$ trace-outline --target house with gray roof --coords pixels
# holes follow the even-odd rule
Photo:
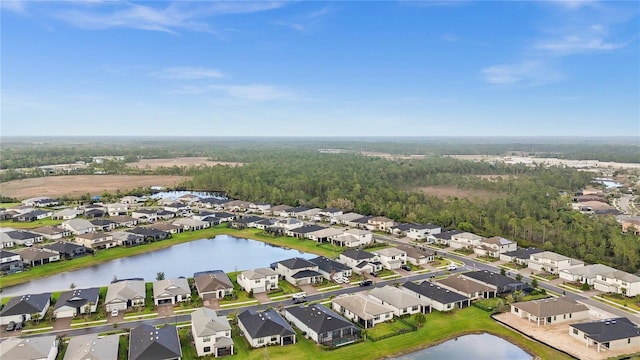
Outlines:
[[[350,277],[352,274],[352,269],[348,266],[337,261],[321,256],[308,260],[318,266],[318,272],[323,275],[324,278],[331,281],[337,278],[346,277]]]
[[[610,267],[602,264],[593,264],[580,267],[565,269],[559,271],[559,278],[572,282],[577,282],[583,284],[586,282],[588,285],[593,286],[598,274],[605,274],[617,271],[615,269]]]
[[[517,264],[527,266],[528,263],[532,254],[543,252],[543,250],[532,247],[526,248],[518,248],[514,251],[505,252],[500,254],[500,260]]]
[[[620,294],[629,297],[640,295],[640,277],[620,270],[613,270],[613,271],[597,274],[594,283],[594,289],[605,292]]]
[[[254,348],[271,345],[278,345],[283,346],[296,343],[296,333],[285,319],[273,309],[267,309],[261,312],[257,312],[251,309],[244,311],[238,315],[238,326],[250,345]]]
[[[451,230],[447,231],[441,232],[437,234],[433,234],[427,237],[427,242],[450,246],[450,244],[452,237],[463,233],[463,231],[457,230]]]
[[[94,219],[89,222],[95,226],[97,231],[110,231],[114,230],[117,226],[117,223],[108,219]]]
[[[56,319],[63,318],[74,317],[81,314],[87,314],[96,312],[99,299],[99,288],[95,287],[94,288],[76,289],[71,290],[61,293],[55,304],[53,314]]]
[[[14,272],[20,270],[22,270],[24,266],[20,254],[4,250],[0,250],[0,271]]]
[[[527,265],[529,268],[538,271],[546,272],[554,274],[558,274],[560,270],[584,266],[584,262],[579,260],[549,251],[544,251],[539,253],[531,254],[530,259]]]
[[[290,283],[296,286],[306,284],[321,283],[323,280],[323,276],[319,273],[318,265],[303,258],[297,257],[285,260],[276,263],[275,271],[283,278]]]
[[[359,273],[374,271],[378,271],[382,269],[382,265],[379,261],[378,256],[361,249],[350,249],[342,252],[337,260],[350,267],[355,271]],[[376,263],[379,263],[379,268],[375,270],[378,266],[372,264]]]
[[[374,301],[391,308],[396,316],[409,315],[417,313],[430,313],[430,306],[426,300],[420,299],[399,288],[392,286],[386,284],[383,288],[373,288],[369,293],[369,297]]]
[[[20,251],[20,255],[24,264],[32,267],[46,264],[60,260],[60,254],[56,251],[44,248],[39,248],[31,247]]]
[[[397,246],[397,249],[404,251],[406,254],[406,261],[416,266],[424,265],[435,260],[435,252],[431,250],[425,248],[412,245],[401,244]]]
[[[172,325],[166,325],[160,328],[144,324],[131,329],[130,334],[128,357],[129,360],[180,360],[182,356],[182,352],[176,327]]]
[[[105,301],[106,310],[109,314],[113,309],[124,311],[131,307],[145,307],[146,292],[144,280],[132,279],[127,279],[125,280],[119,280],[108,285]]]
[[[48,240],[58,240],[67,237],[72,236],[70,231],[57,226],[43,226],[37,228],[31,229],[31,232],[42,236]]]
[[[627,318],[620,317],[581,323],[571,324],[569,327],[569,335],[584,343],[588,347],[595,347],[598,353],[601,351],[631,348],[640,346],[640,328]]]
[[[31,319],[32,314],[38,313],[43,319],[51,303],[51,293],[43,293],[41,294],[31,294],[16,296],[10,299],[0,312],[0,325],[6,325],[12,321],[18,323],[22,323]]]
[[[115,231],[110,233],[113,238],[118,246],[133,246],[142,244],[145,242],[145,238],[143,235],[122,231]]]
[[[255,294],[258,293],[267,292],[278,289],[278,273],[274,270],[270,268],[256,268],[258,269],[249,270],[241,272],[237,277],[237,282],[246,292]]]
[[[495,237],[484,238],[480,240],[478,244],[474,246],[474,252],[479,256],[487,256],[495,258],[499,258],[502,253],[513,251],[517,250],[517,243],[511,240],[497,236],[493,236]]]
[[[74,336],[70,338],[63,360],[117,360],[118,358],[119,340],[120,336],[116,334],[114,335],[98,336],[98,334],[88,334],[84,335]]]
[[[21,230],[14,230],[10,231],[7,231],[0,233],[9,238],[11,240],[6,242],[7,243],[12,242],[19,245],[30,246],[43,241],[43,236],[29,231]]]
[[[44,245],[43,248],[44,248],[58,252],[62,258],[67,259],[71,259],[76,257],[85,255],[91,252],[91,249],[85,247],[80,245],[65,241],[57,241],[57,242]]]
[[[227,295],[233,295],[233,284],[227,274],[220,270],[214,270],[194,274],[194,280],[199,296],[204,300],[212,298],[218,299],[223,298]]]
[[[75,209],[64,209],[56,212],[51,216],[53,220],[69,220],[75,218],[83,213],[83,211]]]
[[[37,209],[35,210],[19,214],[13,217],[13,221],[18,222],[30,222],[44,219],[53,215],[53,211]]]
[[[11,337],[0,343],[0,358],[5,359],[28,360],[55,360],[58,353],[58,345],[59,341],[55,335],[45,335],[43,336],[31,337],[25,338]]]
[[[480,282],[474,281],[468,278],[458,275],[453,275],[443,279],[437,280],[438,284],[462,294],[470,298],[470,300],[475,300],[485,298],[492,298],[496,296],[496,289]]]
[[[331,218],[331,224],[337,224],[348,225],[354,221],[355,220],[360,219],[364,217],[365,216],[357,213],[350,212],[345,214],[335,216]]]
[[[423,283],[417,284],[413,282],[407,282],[402,285],[403,290],[416,297],[427,301],[431,308],[440,311],[450,311],[456,308],[464,308],[470,306],[470,301],[468,297],[428,281],[424,281]]]
[[[586,305],[579,303],[572,298],[564,297],[548,298],[515,303],[511,304],[511,314],[534,323],[539,326],[549,325],[564,322],[587,319],[589,316],[589,309]]]
[[[96,226],[86,219],[75,218],[61,222],[61,227],[65,229],[70,231],[72,234],[77,235],[94,232],[96,231]]]
[[[337,347],[353,343],[359,340],[361,336],[360,329],[344,318],[323,305],[317,304],[307,306],[287,307],[284,313],[284,317],[301,331],[307,337],[319,344],[331,347]]]
[[[179,278],[175,279],[166,279],[153,282],[153,298],[156,306],[168,304],[175,305],[181,302],[187,301],[191,299],[191,290],[186,278]]]
[[[203,356],[212,355],[216,357],[233,354],[233,350],[234,344],[231,335],[232,329],[226,316],[220,316],[213,310],[206,308],[200,308],[191,313],[191,328],[195,346],[198,356]]]
[[[504,275],[486,270],[480,270],[476,271],[472,271],[463,273],[460,275],[472,280],[486,285],[495,290],[497,294],[509,293],[515,291],[524,289],[525,285],[522,281],[519,281]]]
[[[373,254],[378,256],[379,261],[383,264],[384,267],[391,270],[398,269],[407,262],[407,252],[399,248],[394,247],[390,247],[374,251]]]
[[[338,296],[332,300],[332,306],[333,310],[341,314],[346,318],[358,324],[366,329],[374,327],[377,324],[392,320],[394,311],[392,308],[375,301],[364,294],[357,293],[355,294],[346,294]]]

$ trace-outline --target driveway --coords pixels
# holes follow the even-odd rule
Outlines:
[[[306,292],[307,295],[313,294],[317,294],[318,292],[318,290],[316,288],[309,284],[305,284],[299,286],[302,291]]]
[[[67,318],[64,318],[56,319],[53,325],[53,330],[55,331],[59,330],[70,329],[71,325],[72,319],[71,317]]]
[[[174,312],[173,305],[169,304],[167,305],[162,305],[157,307],[158,317],[164,317],[173,316],[174,314]]]
[[[220,309],[219,302],[219,300],[215,298],[209,298],[211,299],[203,300],[203,306],[210,309],[215,310],[216,310]]]
[[[271,300],[268,296],[266,292],[262,292],[258,293],[255,293],[253,297],[261,303],[266,303],[271,302]]]

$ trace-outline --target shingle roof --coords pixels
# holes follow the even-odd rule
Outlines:
[[[340,271],[345,271],[350,270],[350,267],[334,260],[322,256],[308,260],[317,265],[319,269],[325,272],[330,274],[335,271],[339,272]]]
[[[339,296],[333,299],[333,302],[355,314],[362,319],[366,320],[370,320],[379,315],[389,313],[393,311],[391,308],[380,304],[371,299],[358,294],[352,294],[346,295]]]
[[[51,293],[44,293],[40,294],[31,294],[13,297],[8,302],[0,312],[0,316],[6,316],[38,313],[42,312],[49,303],[51,297]]]
[[[153,293],[154,299],[164,294],[177,295],[186,295],[191,293],[190,287],[186,278],[178,278],[176,279],[168,279],[160,280],[153,282]]]
[[[302,270],[292,275],[292,278],[299,279],[313,277],[318,277],[322,276],[319,272],[312,270]]]
[[[514,279],[494,272],[478,270],[479,271],[475,271],[467,272],[462,275],[479,281],[499,287],[502,287],[514,284],[518,284],[522,285],[523,283]]]
[[[292,258],[285,260],[281,261],[278,263],[285,267],[292,270],[305,268],[312,267],[316,267],[317,265],[303,258],[298,257]]]
[[[0,358],[5,359],[19,359],[23,360],[36,359],[45,359],[48,357],[49,353],[56,342],[56,335],[46,335],[48,336],[43,336],[23,338],[12,337],[2,342],[0,348]]]
[[[110,335],[98,337],[98,334],[88,334],[71,337],[65,353],[64,360],[116,360],[118,357],[119,335]]]
[[[349,258],[356,260],[366,260],[371,259],[375,257],[376,256],[372,254],[363,250],[357,249],[350,249],[342,252],[341,255],[343,255]]]
[[[121,301],[125,301],[133,299],[137,297],[145,298],[146,296],[145,284],[144,280],[123,280],[115,282],[109,285],[105,299],[105,303],[109,303],[116,299]]]
[[[526,260],[530,259],[530,255],[542,252],[544,250],[533,248],[534,247],[530,247],[528,248],[519,248],[515,251],[505,252],[503,255],[511,257],[514,257],[519,259]]]
[[[370,291],[370,296],[378,299],[385,303],[389,304],[397,308],[402,309],[418,305],[422,305],[424,302],[420,299],[405,292],[400,289],[393,286],[387,285],[381,288],[375,288]]]
[[[455,230],[450,230],[448,231],[442,232],[438,234],[434,234],[433,236],[439,239],[448,240],[450,240],[452,236],[457,235],[463,233],[463,231]]]
[[[218,331],[231,331],[231,327],[226,316],[220,316],[213,310],[206,308],[200,308],[191,313],[191,320],[195,332],[194,336],[198,337],[211,336],[215,336]]]
[[[196,285],[196,287],[200,293],[226,289],[233,288],[233,285],[227,274],[223,272],[211,272],[201,273],[194,277],[194,281]]]
[[[258,269],[249,270],[242,272],[242,275],[246,278],[250,280],[261,279],[267,276],[270,276],[277,275],[277,272],[270,268],[256,268]]]
[[[45,245],[42,247],[62,253],[69,254],[67,253],[72,253],[76,250],[81,249],[87,250],[84,246],[79,245],[68,242],[59,241],[57,242]]]
[[[295,334],[295,332],[289,324],[273,309],[268,309],[262,312],[257,312],[251,309],[244,311],[238,315],[238,320],[244,327],[252,339],[273,336],[277,335],[282,336],[287,336]]]
[[[632,338],[640,336],[640,329],[627,318],[619,317],[621,318],[615,318],[584,323],[572,324],[570,326],[584,332],[589,337],[599,342],[608,342],[628,338]]]
[[[314,305],[306,306],[290,307],[286,309],[287,312],[309,327],[312,330],[319,334],[322,334],[331,331],[354,326],[351,323],[339,315],[322,305],[316,304]]]
[[[427,281],[420,284],[418,284],[411,282],[407,282],[404,284],[402,286],[419,294],[427,298],[431,299],[440,303],[445,304],[453,303],[461,301],[468,300],[468,297],[465,296],[458,293],[439,286],[436,284]]]
[[[545,317],[580,312],[589,310],[589,308],[583,304],[578,303],[573,299],[565,297],[560,297],[558,298],[534,300],[525,302],[515,303],[512,306],[524,311],[537,317]]]
[[[94,288],[78,289],[63,292],[58,299],[53,309],[58,309],[65,306],[76,308],[80,308],[86,304],[92,302],[97,305],[99,294],[99,288],[95,287]]]
[[[153,360],[174,359],[182,356],[182,354],[176,326],[168,325],[157,329],[153,326],[143,324],[131,330],[130,336],[129,353],[129,360]]]

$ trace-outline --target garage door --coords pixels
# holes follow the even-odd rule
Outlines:
[[[58,318],[66,318],[75,316],[75,310],[71,309],[73,310],[62,310],[54,312],[55,317]]]

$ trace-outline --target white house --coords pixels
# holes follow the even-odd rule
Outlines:
[[[371,231],[362,229],[345,229],[342,234],[336,237],[333,242],[335,245],[352,248],[361,246],[369,244],[373,241],[373,235]]]
[[[323,281],[323,276],[319,273],[317,265],[303,258],[296,257],[278,262],[277,264],[276,271],[280,276],[290,283],[296,286],[307,284],[318,283]]]
[[[25,338],[11,337],[2,342],[0,348],[0,358],[5,359],[28,360],[55,360],[58,354],[58,349],[59,339],[54,335],[43,335],[45,336],[29,337]]]
[[[407,292],[397,287],[387,285],[381,288],[374,288],[369,293],[369,297],[375,301],[391,308],[395,316],[399,316],[424,312],[429,312],[429,306],[426,301],[423,300],[411,295]]]
[[[611,273],[616,271],[616,269],[610,267],[602,264],[592,264],[590,265],[586,265],[581,267],[577,267],[560,270],[558,273],[560,278],[571,282],[577,282],[583,284],[586,282],[588,285],[593,286],[596,280],[598,274],[604,274]]]
[[[237,283],[247,292],[253,292],[253,294],[264,292],[268,292],[272,290],[278,289],[278,273],[270,268],[258,268],[258,269],[243,271],[237,277]]]
[[[409,230],[406,234],[409,238],[417,240],[425,240],[431,235],[439,234],[441,231],[441,227],[436,225],[430,224],[409,224]]]
[[[256,348],[271,345],[278,345],[282,346],[296,343],[296,334],[292,327],[273,309],[267,309],[261,312],[256,312],[253,310],[246,310],[238,315],[238,326],[252,348]]]
[[[114,308],[123,311],[127,310],[130,307],[144,307],[146,296],[145,284],[144,280],[122,280],[109,284],[105,298],[105,302],[106,310],[109,314]]]
[[[191,297],[191,291],[188,282],[186,278],[179,278],[175,279],[166,279],[153,282],[153,295],[155,306],[169,304],[174,305],[178,303],[188,301]]]
[[[392,308],[375,301],[365,295],[357,293],[358,294],[347,294],[338,296],[332,300],[332,306],[333,310],[341,314],[346,318],[361,325],[366,329],[374,327],[377,324],[391,320],[393,317],[393,310]]]
[[[374,251],[373,253],[378,256],[379,260],[385,268],[392,270],[399,268],[407,262],[407,252],[398,248],[392,247]]]
[[[350,249],[342,252],[339,257],[338,261],[352,268],[354,272],[359,273],[378,271],[382,270],[382,264],[380,261],[378,256],[376,255],[360,249]]]
[[[495,258],[499,258],[502,253],[510,252],[517,250],[517,243],[513,241],[501,237],[495,236],[493,237],[480,239],[477,245],[474,246],[474,253],[480,256],[487,256]]]
[[[95,287],[96,288],[75,289],[61,293],[54,307],[53,314],[56,319],[63,318],[74,317],[81,314],[95,313],[97,309],[99,298],[99,288]]]
[[[640,277],[620,270],[613,270],[615,271],[597,274],[596,278],[593,285],[595,289],[600,291],[621,294],[631,298],[640,294]]]
[[[114,216],[127,215],[128,213],[128,207],[126,204],[118,203],[115,203],[111,204],[107,204],[107,212],[110,216]]]
[[[449,246],[455,249],[468,248],[472,249],[474,247],[478,245],[483,238],[482,236],[473,233],[467,232],[452,235],[449,241]]]
[[[528,267],[536,271],[542,271],[554,274],[558,274],[560,270],[584,266],[584,262],[549,251],[544,251],[539,253],[531,254],[530,259],[528,263]]]
[[[83,211],[74,209],[64,209],[56,212],[51,216],[53,220],[69,220],[75,218],[83,213]]]
[[[200,308],[191,313],[191,328],[195,347],[198,356],[214,355],[216,357],[233,354],[233,349],[234,345],[231,336],[232,329],[226,317],[227,316],[220,316],[213,310],[206,308]]]
[[[85,219],[74,218],[69,220],[63,221],[61,225],[63,229],[69,230],[72,234],[77,235],[94,232],[96,231],[96,227],[89,221]]]

